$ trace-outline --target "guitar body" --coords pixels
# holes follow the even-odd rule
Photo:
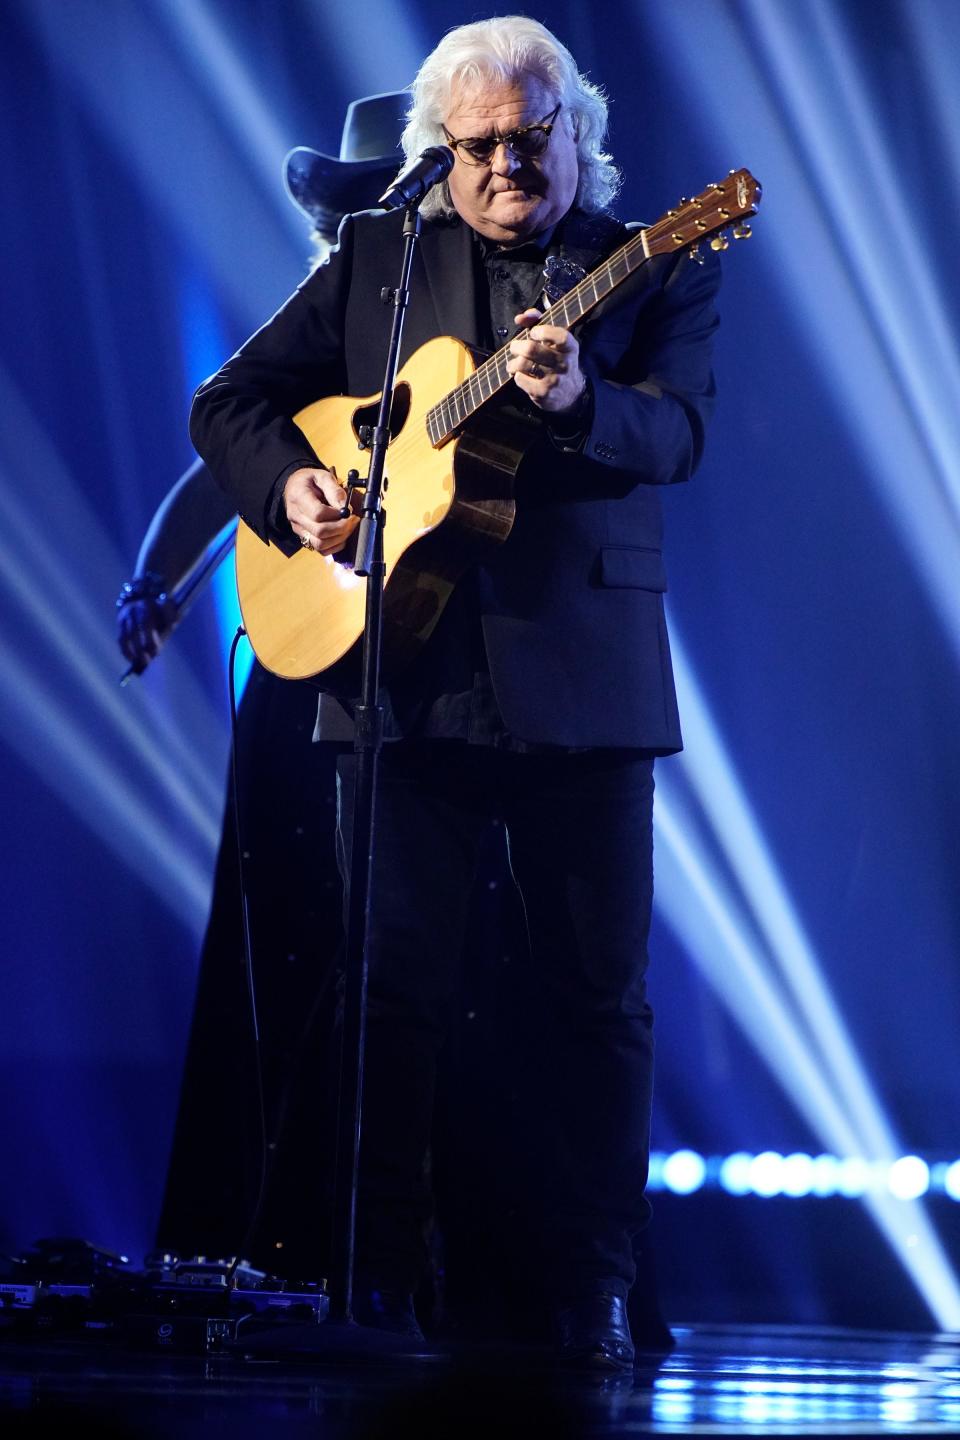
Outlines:
[[[468,346],[450,337],[437,337],[419,348],[397,375],[385,471],[383,546],[386,570],[383,606],[383,670],[386,679],[414,658],[432,631],[454,584],[468,565],[506,538],[514,520],[513,478],[532,435],[529,428],[497,418],[487,435],[487,416],[472,431],[436,448],[429,440],[425,416],[437,398],[458,385],[477,368]],[[360,642],[364,631],[366,584],[341,557],[322,556],[304,547],[291,556],[264,542],[242,520],[238,526],[236,556],[238,591],[243,622],[255,654],[266,668],[287,679],[313,678],[336,667],[324,680],[334,689],[352,689],[359,680]],[[365,398],[331,397],[316,401],[293,417],[318,456],[342,478],[358,464],[358,426],[376,421],[380,395]]]

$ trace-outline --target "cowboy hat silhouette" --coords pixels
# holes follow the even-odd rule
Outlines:
[[[334,240],[344,214],[375,207],[379,196],[394,177],[404,157],[399,142],[411,99],[410,92],[405,90],[368,96],[352,101],[345,115],[339,157],[333,157],[304,146],[293,148],[284,160],[284,183],[290,198],[307,214],[316,229],[325,237]]]

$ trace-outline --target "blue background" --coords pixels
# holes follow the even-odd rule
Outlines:
[[[647,221],[741,165],[765,186],[754,238],[727,251],[716,362],[720,402],[703,466],[691,485],[666,495],[669,607],[687,751],[658,767],[657,912],[652,981],[659,1028],[655,1147],[718,1155],[765,1150],[952,1161],[958,1157],[960,978],[958,664],[960,653],[960,288],[957,271],[960,8],[951,0],[665,0],[586,6],[579,0],[536,11],[611,96],[611,147],[626,176],[618,213]],[[229,564],[142,681],[121,690],[112,605],[156,505],[193,458],[185,423],[193,388],[280,303],[307,270],[308,223],[281,189],[283,155],[300,143],[337,155],[344,110],[353,97],[403,87],[447,27],[497,12],[483,5],[357,0],[347,8],[301,0],[4,0],[0,73],[3,304],[0,313],[0,615],[3,645],[0,1080],[0,1248],[17,1252],[41,1234],[77,1234],[139,1258],[150,1246],[160,1201],[221,819],[229,732],[225,652],[237,620]],[[658,1199],[664,1293],[673,1315],[732,1317],[733,1295],[763,1317],[960,1328],[958,1203],[933,1193],[918,1206],[879,1188],[861,1199],[735,1200],[719,1192]]]

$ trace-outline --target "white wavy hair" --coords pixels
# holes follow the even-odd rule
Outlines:
[[[464,87],[469,91],[489,84],[502,85],[534,77],[560,102],[574,129],[579,163],[579,182],[575,203],[588,213],[607,209],[620,187],[620,172],[602,148],[607,129],[607,101],[601,89],[579,72],[572,55],[546,27],[533,19],[517,15],[493,18],[450,29],[422,65],[412,85],[413,100],[401,141],[406,158],[413,161],[427,147],[445,142],[442,122],[449,110],[454,91]],[[420,208],[424,217],[456,214],[446,180],[429,192]]]

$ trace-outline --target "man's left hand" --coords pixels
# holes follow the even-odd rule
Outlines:
[[[517,384],[540,409],[556,414],[570,410],[581,400],[587,381],[579,365],[579,344],[571,332],[559,326],[538,324],[542,313],[534,308],[516,315],[515,323],[526,331],[511,341],[507,368]]]

